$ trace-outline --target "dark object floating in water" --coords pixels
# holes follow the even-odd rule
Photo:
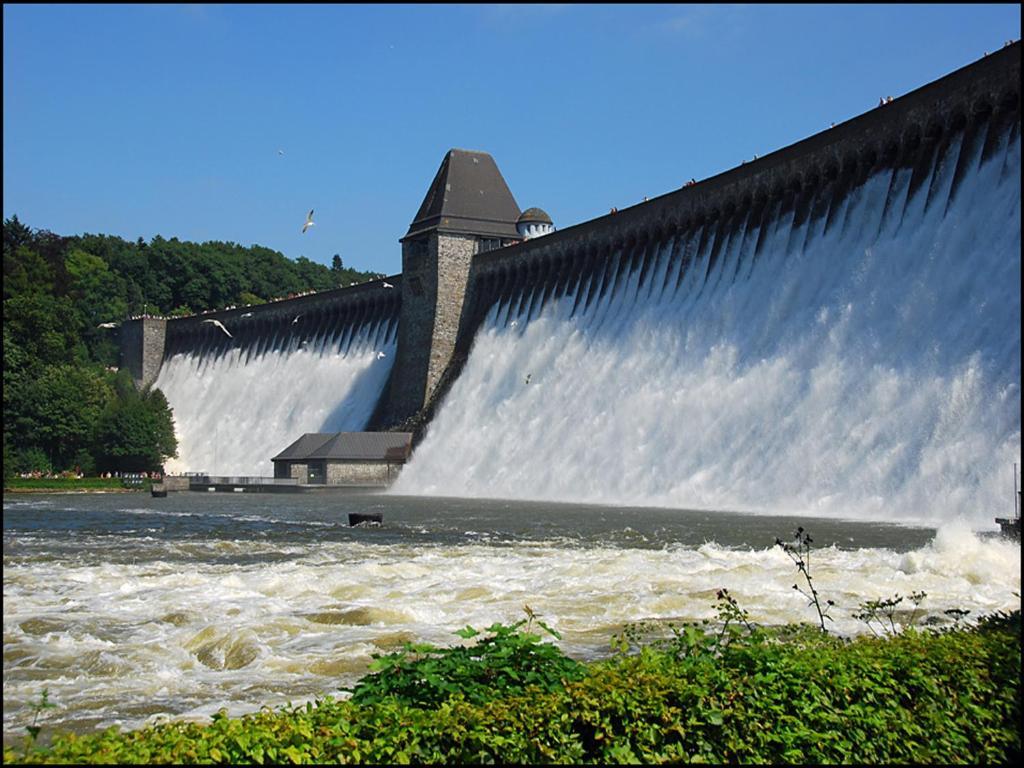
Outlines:
[[[167,496],[167,491],[166,487],[162,484],[153,484],[151,487],[151,493],[152,497],[162,498]]]
[[[349,526],[354,526],[366,523],[374,525],[381,525],[382,523],[383,513],[348,513]]]

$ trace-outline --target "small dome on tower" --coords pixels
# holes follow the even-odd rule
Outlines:
[[[517,221],[516,227],[520,235],[527,239],[529,239],[553,232],[555,228],[549,215],[542,209],[535,207],[531,207],[522,212]]]

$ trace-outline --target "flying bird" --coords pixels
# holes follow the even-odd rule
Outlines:
[[[315,225],[315,222],[313,220],[313,209],[311,209],[307,216],[305,224],[303,225],[302,232],[303,234],[310,227]]]
[[[278,148],[277,153],[279,156],[283,156],[285,154],[283,150],[284,149],[279,149]]]
[[[222,330],[227,336],[233,338],[233,336],[221,322],[215,319],[207,319],[200,322],[205,323],[211,323]]]
[[[241,318],[253,317],[253,313],[252,312],[248,312],[243,314],[242,313]]]
[[[395,287],[391,284],[387,282],[383,282],[382,287],[386,289],[391,289]]]
[[[525,378],[525,384],[529,384],[532,374],[530,374],[528,373]]]
[[[386,353],[383,352],[383,351],[379,351],[377,355],[377,360],[382,359],[386,357]]]
[[[99,328],[104,328],[108,329],[117,327],[120,324],[116,322],[108,322],[106,323],[102,323],[97,326]]]
[[[293,319],[292,324],[296,324],[299,320],[301,316],[302,315],[298,315]]]

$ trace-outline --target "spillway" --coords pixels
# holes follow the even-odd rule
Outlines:
[[[280,323],[229,337],[216,328],[206,327],[202,341],[188,339],[169,349],[155,384],[166,396],[173,410],[179,455],[165,464],[166,472],[205,472],[212,475],[272,476],[272,458],[305,432],[361,431],[366,426],[389,375],[395,355],[397,318],[393,313],[378,313],[353,322],[331,322],[329,318],[316,324]]]
[[[821,184],[795,205],[773,199],[762,212],[749,207],[634,248],[623,246],[592,268],[513,281],[488,295],[468,359],[392,492],[796,514],[932,524],[958,519],[990,529],[993,515],[1012,510],[1012,464],[1020,462],[1020,120],[957,133],[907,162],[878,167],[845,190]]]

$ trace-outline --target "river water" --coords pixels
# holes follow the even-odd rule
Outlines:
[[[20,742],[31,719],[31,706],[45,687],[57,708],[46,712],[44,730],[90,731],[107,726],[135,727],[163,716],[203,718],[225,707],[232,715],[338,692],[365,673],[373,655],[416,640],[445,644],[459,642],[454,630],[522,619],[526,603],[563,634],[562,647],[578,659],[600,657],[624,623],[644,619],[713,620],[716,590],[727,587],[756,623],[815,622],[815,612],[791,586],[799,579],[794,564],[773,542],[804,526],[815,539],[810,564],[822,599],[833,599],[834,631],[852,635],[870,631],[852,615],[865,600],[926,591],[921,621],[947,621],[946,608],[970,609],[971,616],[1020,606],[1020,547],[956,522],[937,529],[859,521],[682,510],[329,492],[292,495],[176,493],[160,500],[141,494],[13,495],[4,496],[4,740]],[[354,510],[383,512],[383,526],[349,528],[346,514]]]

